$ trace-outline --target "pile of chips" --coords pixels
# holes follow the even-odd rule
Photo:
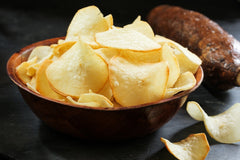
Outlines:
[[[194,75],[201,64],[201,60],[195,55],[185,48],[175,42],[158,35],[154,35],[153,30],[147,22],[141,20],[140,15],[135,19],[133,23],[120,27],[114,26],[112,14],[104,16],[96,6],[90,6],[78,10],[70,23],[65,40],[59,40],[57,44],[53,44],[50,46],[37,46],[31,53],[27,61],[22,63],[16,68],[16,72],[19,78],[31,89],[46,97],[75,104],[93,107],[101,107],[105,108],[118,107],[127,107],[154,102],[170,97],[182,91],[190,89],[197,83]]]

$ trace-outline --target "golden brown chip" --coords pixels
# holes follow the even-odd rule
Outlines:
[[[36,89],[40,94],[49,98],[60,100],[66,99],[65,98],[65,97],[55,92],[51,87],[47,79],[46,74],[46,70],[48,66],[52,63],[52,60],[46,59],[40,66],[36,73]]]
[[[185,48],[176,42],[173,41],[164,37],[157,35],[155,37],[155,41],[162,45],[166,43],[173,48],[174,53],[178,60],[178,61],[180,68],[181,73],[183,73],[189,71],[195,74],[202,62],[200,58],[191,52],[186,48]]]
[[[196,80],[194,76],[191,72],[187,72],[180,74],[180,75],[176,82],[172,88],[168,88],[165,95],[165,98],[167,98],[171,97],[176,94],[182,91],[188,90],[192,88],[196,85]]]
[[[207,156],[208,153],[210,149],[210,147],[205,134],[203,133],[199,133],[197,134],[193,134],[189,135],[186,139],[184,139],[179,142],[177,142],[173,143],[166,139],[162,138],[161,139],[161,140],[165,145],[169,152],[177,158],[177,159],[182,160],[204,160]]]
[[[161,48],[161,45],[141,33],[134,30],[123,28],[112,28],[114,29],[110,29],[104,32],[100,32],[96,34],[96,40],[102,47],[106,47],[120,49],[127,49],[137,51],[149,51],[156,50]]]
[[[85,94],[81,94],[78,100],[78,101],[73,100],[69,95],[67,98],[68,100],[73,103],[79,105],[83,105],[91,107],[97,107],[108,108],[112,108],[113,106],[112,102],[109,99],[102,95],[94,93],[83,93]]]
[[[95,48],[99,46],[98,45],[95,41],[94,37],[96,33],[105,31],[109,29],[109,25],[107,21],[103,16],[103,15],[99,9],[95,6],[89,6],[78,10],[78,11],[74,16],[68,28],[66,37],[66,41],[78,41],[79,38],[81,38],[81,40]]]
[[[26,84],[27,83],[31,81],[32,76],[30,76],[26,73],[28,72],[28,67],[31,65],[35,64],[37,61],[37,57],[36,57],[34,58],[33,58],[28,61],[22,62],[16,69],[16,74],[21,81]]]
[[[107,65],[104,60],[95,53],[93,49],[83,42],[79,40],[66,52],[58,59],[51,64],[49,66],[46,71],[47,78],[53,88],[59,93],[66,96],[77,97],[84,93],[88,93],[90,88],[95,93],[100,91],[104,86],[107,81],[108,77],[108,70]]]
[[[119,54],[119,50],[118,49],[110,48],[101,48],[93,50],[99,55],[100,55],[108,64],[111,59],[113,57]]]
[[[180,74],[180,69],[178,61],[176,57],[173,52],[172,48],[167,44],[164,44],[161,50],[161,56],[162,60],[167,62],[169,66],[169,77],[167,87],[170,88],[168,87],[173,87],[173,86],[177,80]]]
[[[133,63],[128,61],[121,57],[115,57],[110,60],[109,66],[109,78],[111,87],[113,91],[113,95],[116,101],[121,105],[126,107],[153,102],[162,99],[165,93],[168,77],[169,71],[168,66],[166,62],[152,63]]]
[[[142,21],[141,18],[141,16],[138,16],[134,21],[132,24],[125,25],[123,28],[125,28],[135,30],[143,34],[149,38],[152,39],[154,39],[154,33],[151,27],[146,21]]]
[[[113,26],[113,18],[112,14],[110,14],[104,17],[108,25],[108,28],[112,28]]]
[[[73,46],[76,42],[74,41],[68,41],[57,45],[53,47],[53,54],[58,57],[59,57]]]
[[[161,50],[148,51],[144,52],[139,51],[125,50],[121,50],[120,52],[120,56],[123,57],[128,60],[132,62],[139,63],[153,63],[160,62],[161,60]]]

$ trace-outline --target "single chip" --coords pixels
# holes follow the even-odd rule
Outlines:
[[[109,25],[108,23],[99,9],[95,6],[91,6],[80,9],[76,14],[75,14],[68,28],[66,37],[66,41],[76,41],[80,38],[86,43],[90,45],[95,48],[96,47],[98,47],[98,44],[95,42],[94,37],[96,33],[105,31],[109,29]]]
[[[66,41],[68,42],[64,42],[57,45],[53,46],[53,55],[59,57],[72,47],[76,42],[74,41]]]
[[[46,74],[46,70],[48,66],[52,63],[52,60],[46,59],[40,66],[36,73],[36,89],[40,94],[49,98],[60,100],[66,99],[64,98],[65,97],[55,92],[51,87],[47,79]]]
[[[108,25],[108,28],[112,28],[113,26],[113,18],[112,14],[110,14],[104,17]]]
[[[134,63],[127,60],[121,57],[115,57],[110,60],[109,66],[109,78],[111,87],[113,91],[113,95],[116,101],[121,105],[125,107],[154,102],[162,99],[165,93],[168,77],[169,71],[168,66],[166,62],[152,63]]]
[[[36,63],[37,61],[37,57],[35,57],[27,61],[23,62],[18,66],[17,66],[16,70],[16,74],[21,81],[26,84],[27,83],[31,81],[32,75],[28,75],[27,73],[28,71],[28,67]]]
[[[178,61],[180,68],[181,73],[183,73],[189,71],[195,74],[199,67],[202,63],[201,59],[198,56],[191,52],[186,48],[185,48],[176,42],[173,41],[164,37],[157,35],[155,37],[155,41],[162,45],[165,43],[166,43],[173,48],[174,53],[178,60]]]
[[[75,100],[70,96],[67,96],[66,98],[68,101],[69,102],[73,104],[83,106],[93,107],[97,107],[100,105],[96,102],[92,101],[90,102],[80,103]]]
[[[34,58],[35,57],[37,57],[37,63],[45,59],[51,55],[51,52],[52,50],[50,46],[39,46],[35,48],[34,48],[30,54],[28,58],[28,61]]]
[[[97,93],[100,94],[104,96],[110,100],[112,100],[112,97],[113,95],[109,80],[105,83],[105,84],[103,88]]]
[[[167,44],[164,44],[161,50],[161,54],[162,60],[166,61],[168,63],[169,67],[169,77],[167,87],[170,88],[168,87],[173,87],[173,86],[177,80],[180,74],[180,69],[178,61],[176,57],[173,52],[172,48]]]
[[[31,77],[33,77],[41,64],[43,61],[51,57],[52,55],[52,48],[49,46],[39,46],[35,48],[34,48],[30,54],[27,61],[31,61],[32,59],[36,58],[36,62],[34,63],[33,63],[27,67],[27,72],[26,74]]]
[[[38,62],[37,62],[28,66],[27,69],[27,70],[26,74],[31,77],[33,77],[38,69],[42,61]]]
[[[157,35],[155,35],[154,38],[154,40],[162,45],[166,43],[173,42],[175,42],[163,36]]]
[[[103,59],[95,53],[93,49],[83,42],[79,40],[66,52],[58,59],[54,61],[49,66],[46,71],[47,78],[51,85],[58,93],[66,96],[77,97],[84,93],[88,93],[89,89],[96,93],[100,91],[104,86],[107,81],[108,77],[108,69],[107,65]]]
[[[176,94],[182,91],[188,90],[192,88],[196,85],[196,80],[194,76],[191,72],[187,72],[180,74],[180,75],[176,82],[172,88],[167,88],[166,95],[165,93],[165,98],[167,98],[171,97]]]
[[[35,92],[40,94],[36,89],[36,76],[32,77],[31,81],[27,83],[26,84],[29,89]]]
[[[186,139],[184,139],[179,142],[177,142],[173,143],[166,139],[162,138],[161,139],[161,140],[165,145],[168,151],[178,159],[181,160],[203,160],[207,157],[209,150],[210,152],[210,147],[205,134],[203,133],[196,133],[198,134],[193,134],[189,135]]]
[[[150,25],[145,21],[143,21],[141,20],[141,16],[138,16],[134,21],[132,24],[125,25],[123,28],[132,29],[137,31],[143,34],[149,38],[152,39],[154,39],[154,33]]]
[[[112,108],[113,106],[112,102],[109,99],[102,95],[94,93],[84,93],[86,94],[81,94],[78,100],[78,101],[73,100],[72,97],[68,96],[67,97],[68,100],[74,104],[81,105],[83,105],[91,107],[95,107],[108,108]]]
[[[121,28],[115,28],[111,29],[108,29],[110,30],[104,32],[96,33],[96,41],[103,47],[115,48],[120,49],[128,49],[136,51],[147,51],[156,50],[161,48],[161,45],[141,33],[131,29]]]
[[[99,55],[100,55],[108,64],[111,59],[113,57],[119,54],[119,50],[118,49],[110,48],[101,48],[93,50]]]
[[[120,56],[123,57],[128,60],[132,62],[139,63],[153,63],[160,62],[161,60],[161,50],[157,50],[144,52],[139,51],[125,50],[121,50],[120,52]]]
[[[224,112],[220,114],[213,116],[208,116],[198,103],[193,101],[191,101],[187,103],[187,108],[186,106],[187,111],[192,118],[199,121],[203,121],[206,129],[210,136],[217,141],[223,143],[235,143],[240,141],[240,129],[239,125],[240,121],[240,103],[235,104],[230,108]]]

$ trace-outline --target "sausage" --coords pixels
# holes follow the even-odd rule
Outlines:
[[[177,6],[164,5],[160,5],[152,9],[149,13],[147,17],[147,21],[152,27],[155,33],[164,36],[177,42],[187,48],[195,54],[201,58],[202,62],[202,67],[204,71],[204,79],[203,84],[208,88],[212,90],[216,90],[225,91],[236,86],[240,86],[240,42],[221,28],[219,25],[204,15],[198,12],[181,8]]]

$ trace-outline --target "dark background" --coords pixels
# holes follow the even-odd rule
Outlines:
[[[6,72],[6,64],[9,57],[15,52],[19,50],[23,47],[34,42],[50,38],[64,36],[71,20],[76,11],[81,8],[90,5],[97,5],[104,15],[111,13],[113,16],[115,25],[120,26],[130,23],[140,14],[144,20],[148,12],[154,7],[161,4],[169,4],[181,6],[185,8],[201,12],[218,23],[228,32],[233,35],[236,39],[240,40],[240,3],[234,0],[223,1],[209,0],[201,0],[197,1],[187,0],[152,0],[138,1],[122,0],[114,1],[110,0],[100,1],[49,0],[35,1],[23,0],[19,1],[11,0],[6,0],[1,2],[0,9],[0,159],[37,160],[73,160],[78,159],[97,160],[133,160],[141,159],[156,160],[160,159],[164,160],[175,159],[168,152],[160,141],[160,137],[164,137],[173,141],[177,141],[182,139],[193,133],[203,132],[207,135],[211,148],[207,159],[212,160],[233,160],[240,159],[240,148],[239,143],[233,144],[222,144],[215,141],[205,131],[203,123],[194,121],[185,111],[185,106],[166,124],[156,132],[145,137],[127,141],[107,143],[101,142],[90,142],[70,137],[54,131],[41,122],[32,112],[23,100],[17,88],[9,79]],[[214,115],[222,112],[235,103],[240,102],[240,88],[234,88],[226,92],[210,92],[202,86],[189,96],[188,100],[193,100],[200,103],[209,115]]]

